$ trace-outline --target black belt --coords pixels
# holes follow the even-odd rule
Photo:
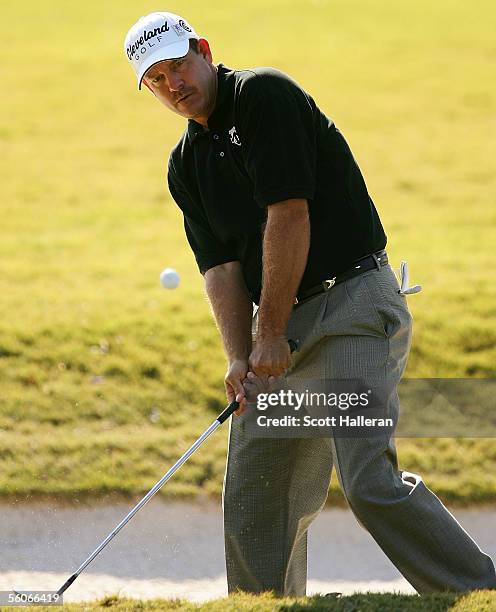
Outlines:
[[[367,256],[356,261],[353,267],[340,274],[330,279],[323,280],[320,284],[303,291],[297,295],[295,302],[297,304],[326,291],[338,284],[375,268],[378,269],[382,266],[388,264],[388,258],[385,250],[382,250]]]

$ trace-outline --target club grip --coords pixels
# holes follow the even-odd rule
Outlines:
[[[222,424],[225,421],[239,408],[239,404],[238,402],[234,400],[235,401],[231,402],[217,418],[217,421]]]
[[[217,421],[221,424],[227,420],[239,407],[239,403],[236,401],[231,402],[217,418]],[[298,347],[297,341],[290,339],[288,342],[290,350],[292,354]]]

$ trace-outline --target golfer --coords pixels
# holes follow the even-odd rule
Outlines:
[[[225,382],[228,400],[242,403],[237,418],[232,419],[223,498],[228,589],[255,592],[272,590],[280,594],[298,596],[306,594],[307,529],[325,503],[333,465],[351,511],[418,593],[496,588],[494,563],[477,545],[418,475],[398,470],[396,450],[391,436],[355,437],[262,438],[247,427],[246,390],[255,379],[268,380],[288,372],[287,379],[364,379],[396,388],[406,365],[411,336],[411,317],[385,253],[386,235],[359,168],[343,135],[303,89],[288,76],[272,68],[233,70],[222,64],[214,64],[208,41],[198,36],[188,21],[172,13],[158,12],[141,18],[128,32],[124,50],[137,76],[138,88],[146,87],[165,107],[188,120],[186,129],[170,156],[168,172],[169,190],[183,214],[185,232],[199,267],[227,355],[228,367]],[[396,419],[399,411],[397,393],[391,393],[387,412]],[[253,304],[258,306],[255,344],[252,340]],[[291,356],[288,338],[299,340],[298,350]]]

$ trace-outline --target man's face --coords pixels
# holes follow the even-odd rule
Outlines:
[[[212,62],[212,57],[207,40],[201,39],[199,43],[199,54],[190,49],[187,55],[181,58],[162,61],[149,68],[145,74],[143,82],[162,103],[174,112],[188,119],[194,119],[206,125],[207,120],[215,105],[217,82],[216,69]]]

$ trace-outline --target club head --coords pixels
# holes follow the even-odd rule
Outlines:
[[[76,579],[77,578],[79,574],[76,572],[68,578],[68,579],[57,591],[57,595],[62,595]]]

